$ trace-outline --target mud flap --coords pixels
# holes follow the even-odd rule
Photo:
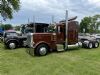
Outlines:
[[[27,49],[27,53],[28,53],[32,56],[34,56],[34,48],[25,48]]]

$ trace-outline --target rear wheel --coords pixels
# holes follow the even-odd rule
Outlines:
[[[42,56],[47,55],[49,49],[47,45],[43,44],[41,44],[38,46],[37,47],[34,52],[34,54],[38,56]]]
[[[94,43],[94,48],[98,48],[99,47],[99,43],[97,42]]]
[[[89,42],[88,47],[89,49],[93,48],[93,46],[92,42]]]
[[[99,41],[100,43],[100,39],[96,39],[98,43]]]

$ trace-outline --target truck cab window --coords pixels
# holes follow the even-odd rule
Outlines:
[[[47,30],[48,32],[53,33],[51,32],[56,32],[55,26],[49,26]]]
[[[64,32],[64,30],[61,26],[60,28],[60,32]]]
[[[57,31],[58,29],[58,33],[60,33],[60,27],[59,25]]]
[[[58,26],[57,31],[59,33],[64,32],[64,29],[60,26]]]

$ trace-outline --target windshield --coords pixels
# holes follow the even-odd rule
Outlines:
[[[33,33],[33,29],[29,28],[31,29],[25,29],[25,33]]]
[[[15,32],[7,32],[7,37],[10,36],[17,36],[17,33]]]
[[[47,32],[53,33],[51,32],[56,32],[56,27],[54,26],[50,26],[49,25],[48,30]]]

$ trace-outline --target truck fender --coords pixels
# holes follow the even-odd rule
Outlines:
[[[34,49],[35,48],[41,44],[46,44],[50,49],[50,47],[49,43],[42,41],[40,42],[38,42],[38,43],[34,45]]]
[[[19,43],[19,41],[15,39],[11,39],[5,42],[7,43],[11,41],[17,41],[15,42]]]

